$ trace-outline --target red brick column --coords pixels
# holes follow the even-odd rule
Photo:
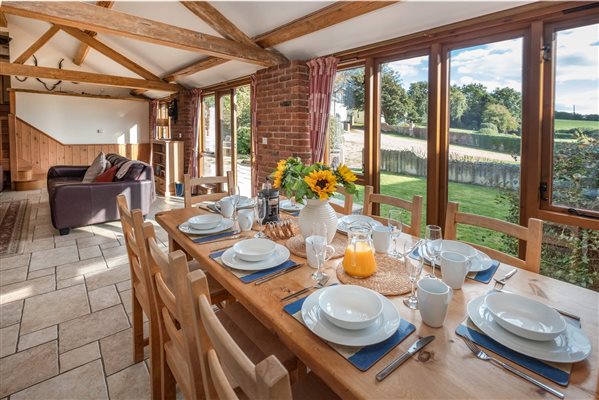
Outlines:
[[[171,138],[175,140],[180,140],[184,141],[184,169],[185,173],[188,173],[188,164],[194,147],[193,116],[193,111],[191,105],[191,93],[185,91],[181,91],[174,96],[177,100],[178,113],[176,122],[171,118]]]

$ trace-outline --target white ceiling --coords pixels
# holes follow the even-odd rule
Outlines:
[[[404,35],[525,4],[531,1],[404,1],[279,45],[274,47],[291,60],[304,60]],[[220,1],[212,3],[217,9],[250,37],[263,33],[324,7],[332,2],[300,1]],[[97,38],[157,75],[162,76],[204,57],[198,53],[161,46],[113,35],[99,34]],[[40,66],[57,67],[59,60],[64,57],[63,68],[138,78],[135,74],[92,49],[82,67],[74,65],[72,59],[78,47],[78,41],[64,32],[59,32],[52,40],[36,53]],[[119,11],[217,36],[218,33],[176,1],[117,1],[113,9]],[[237,61],[232,61],[181,79],[179,83],[191,87],[200,87],[248,75],[262,67]],[[49,28],[49,23],[8,15],[8,32],[13,39],[10,43],[10,55],[12,61]],[[66,82],[61,85],[61,90],[109,94],[126,94],[129,90]],[[13,87],[43,89],[40,83],[30,77],[24,84],[13,79]],[[161,97],[165,93],[147,92],[150,97]],[[32,58],[26,63],[33,64]]]

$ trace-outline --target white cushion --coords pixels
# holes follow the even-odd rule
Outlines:
[[[106,170],[107,163],[104,152],[100,152],[93,162],[87,170],[82,181],[84,183],[90,183],[94,181],[96,177],[102,173]]]

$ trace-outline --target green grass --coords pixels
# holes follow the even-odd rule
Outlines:
[[[556,119],[554,122],[554,130],[558,131],[563,130],[568,130],[576,128],[587,129],[599,129],[599,121],[570,120],[560,119]]]
[[[505,220],[508,213],[508,208],[506,204],[497,204],[496,198],[501,189],[449,182],[449,200],[459,202],[461,211]],[[387,195],[409,200],[415,195],[422,195],[424,199],[422,222],[422,235],[424,234],[426,203],[426,178],[409,176],[386,173],[382,173],[381,178],[381,193]],[[464,240],[498,249],[501,249],[501,235],[484,229],[466,226],[458,226],[458,239]],[[359,198],[353,201],[358,204],[363,204],[363,187],[359,187]],[[384,206],[381,211],[381,215],[386,215],[389,207]],[[407,214],[404,222],[408,222]]]

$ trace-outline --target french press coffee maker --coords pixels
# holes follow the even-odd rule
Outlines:
[[[279,190],[272,188],[272,186],[268,177],[264,188],[259,192],[258,196],[261,198],[266,199],[264,203],[267,208],[266,216],[263,223],[274,222],[279,221]]]

